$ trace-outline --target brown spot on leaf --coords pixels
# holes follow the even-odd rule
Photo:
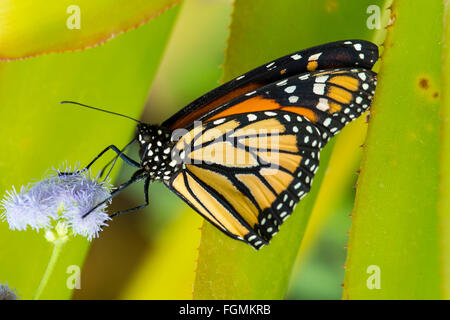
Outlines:
[[[440,93],[439,88],[435,85],[435,81],[433,81],[433,78],[428,76],[429,75],[420,75],[417,81],[418,87],[418,88],[422,94],[424,94],[430,99],[434,101],[440,97]]]
[[[426,78],[423,77],[419,79],[419,87],[425,90],[429,89],[430,83],[429,85],[429,80]]]

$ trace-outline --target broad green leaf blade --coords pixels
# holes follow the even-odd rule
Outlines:
[[[196,265],[195,261],[200,235],[199,229],[202,223],[202,218],[194,213],[190,208],[186,208],[176,221],[167,228],[155,244],[153,250],[149,250],[146,256],[143,257],[143,262],[119,297],[123,299],[190,299],[192,296],[192,285],[195,276],[194,272]],[[173,241],[186,231],[186,230],[192,230],[191,235],[184,237],[184,241]]]
[[[2,153],[0,168],[0,195],[13,184],[17,187],[34,179],[40,179],[43,173],[53,166],[57,167],[66,160],[71,164],[79,161],[85,165],[105,147],[111,144],[121,147],[129,141],[134,131],[135,123],[126,119],[69,105],[59,105],[60,100],[74,100],[129,115],[138,118],[142,109],[151,83],[178,10],[175,8],[141,28],[131,31],[104,45],[86,51],[42,56],[32,59],[10,62],[1,62],[0,67],[0,97],[2,104],[0,111],[0,136],[4,137],[0,142]],[[5,222],[0,224],[0,283],[7,282],[16,289],[23,300],[32,298],[46,267],[53,247],[44,239],[43,233],[38,234],[34,231],[11,231]],[[66,244],[47,288],[41,298],[46,299],[67,299],[72,294],[66,283],[69,274],[65,272],[70,265],[82,267],[89,244],[84,238],[77,237]],[[105,158],[96,168],[107,162]]]
[[[411,1],[397,0],[392,7],[391,24],[388,28],[375,100],[373,104],[355,203],[344,285],[344,299],[429,299],[440,298],[439,283],[439,261],[437,199],[438,176],[440,87],[443,19],[443,5],[441,1]]]
[[[323,2],[308,0],[301,1],[291,0],[281,3],[267,0],[259,1],[257,5],[250,1],[236,0],[227,56],[224,68],[224,80],[228,80],[257,66],[286,54],[305,48],[327,42],[351,38],[370,39],[373,31],[366,27],[366,10],[369,5],[376,4],[382,5],[382,1],[331,1]],[[256,252],[248,245],[229,239],[206,222],[204,225],[200,247],[197,275],[194,287],[194,299],[282,299],[285,293],[294,260],[299,248],[300,243],[326,167],[332,143],[322,151],[321,166],[315,178],[310,194],[304,198],[290,218],[285,222],[269,246],[264,247],[260,252]]]
[[[339,135],[336,139],[335,145],[331,154],[331,158],[312,212],[308,224],[300,249],[297,259],[302,259],[304,255],[308,252],[311,246],[316,240],[324,225],[342,201],[348,191],[348,187],[355,179],[360,162],[362,151],[361,147],[364,142],[367,126],[364,115],[350,124]]]
[[[113,38],[121,33],[140,26],[182,0],[131,0],[125,1],[103,0],[90,1],[86,0],[73,1],[67,0],[37,0],[25,0],[17,1],[1,0],[0,5],[0,59],[13,59],[24,58],[44,53],[76,50],[94,46]]]
[[[323,227],[331,217],[348,192],[347,187],[350,183],[354,182],[359,171],[362,154],[362,148],[364,144],[368,125],[367,120],[368,112],[358,119],[348,125],[336,138],[336,144],[331,154],[330,163],[328,167],[322,183],[320,192],[313,209],[297,260],[301,260],[308,252],[310,248],[318,238],[319,234]],[[369,6],[367,11],[371,14],[367,21],[377,18],[378,26],[373,29],[373,33],[371,37],[371,41],[379,46],[384,42],[386,34],[385,26],[387,26],[390,18],[390,11],[388,8],[392,5],[392,0],[385,0],[381,6],[375,5]],[[379,60],[374,66],[373,71],[378,72],[380,64]]]
[[[442,297],[445,299],[450,299],[450,208],[450,1],[445,0],[444,24],[443,49],[444,47],[443,60],[442,84],[441,129],[441,139],[442,137],[440,156],[440,170],[439,175],[440,179],[439,200],[440,233],[441,255],[441,269],[442,283],[441,281]]]

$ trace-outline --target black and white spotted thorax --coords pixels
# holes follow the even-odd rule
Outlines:
[[[141,124],[137,125],[137,137],[140,147],[139,154],[141,161],[141,165],[144,170],[146,170],[151,178],[155,180],[169,180],[177,171],[181,169],[181,164],[171,156],[171,153],[175,143],[171,141],[171,130],[167,128],[156,125]]]

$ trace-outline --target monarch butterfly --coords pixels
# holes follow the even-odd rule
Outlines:
[[[135,182],[144,180],[145,205],[117,212],[113,215],[134,211],[149,205],[148,190],[150,182],[160,180],[172,191],[219,230],[233,238],[245,242],[258,249],[267,244],[278,231],[281,224],[292,212],[296,204],[308,193],[319,164],[319,154],[322,147],[349,122],[355,119],[369,108],[376,86],[376,74],[370,70],[378,59],[378,47],[372,43],[361,40],[349,40],[329,43],[293,53],[270,62],[246,73],[224,84],[200,97],[176,113],[160,125],[150,125],[125,116],[138,122],[135,138],[122,150],[112,145],[103,150],[86,168],[90,167],[102,154],[111,148],[127,163],[137,168],[130,180],[119,186],[104,203]],[[124,154],[124,150],[133,143],[139,143],[139,162]]]

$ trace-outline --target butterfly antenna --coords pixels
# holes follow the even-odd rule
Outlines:
[[[72,101],[61,101],[61,104],[73,104],[88,108],[95,110],[100,111],[111,114],[119,116],[130,119],[138,123],[142,123],[140,121],[129,116],[114,112],[98,108],[90,106],[76,102]]]

